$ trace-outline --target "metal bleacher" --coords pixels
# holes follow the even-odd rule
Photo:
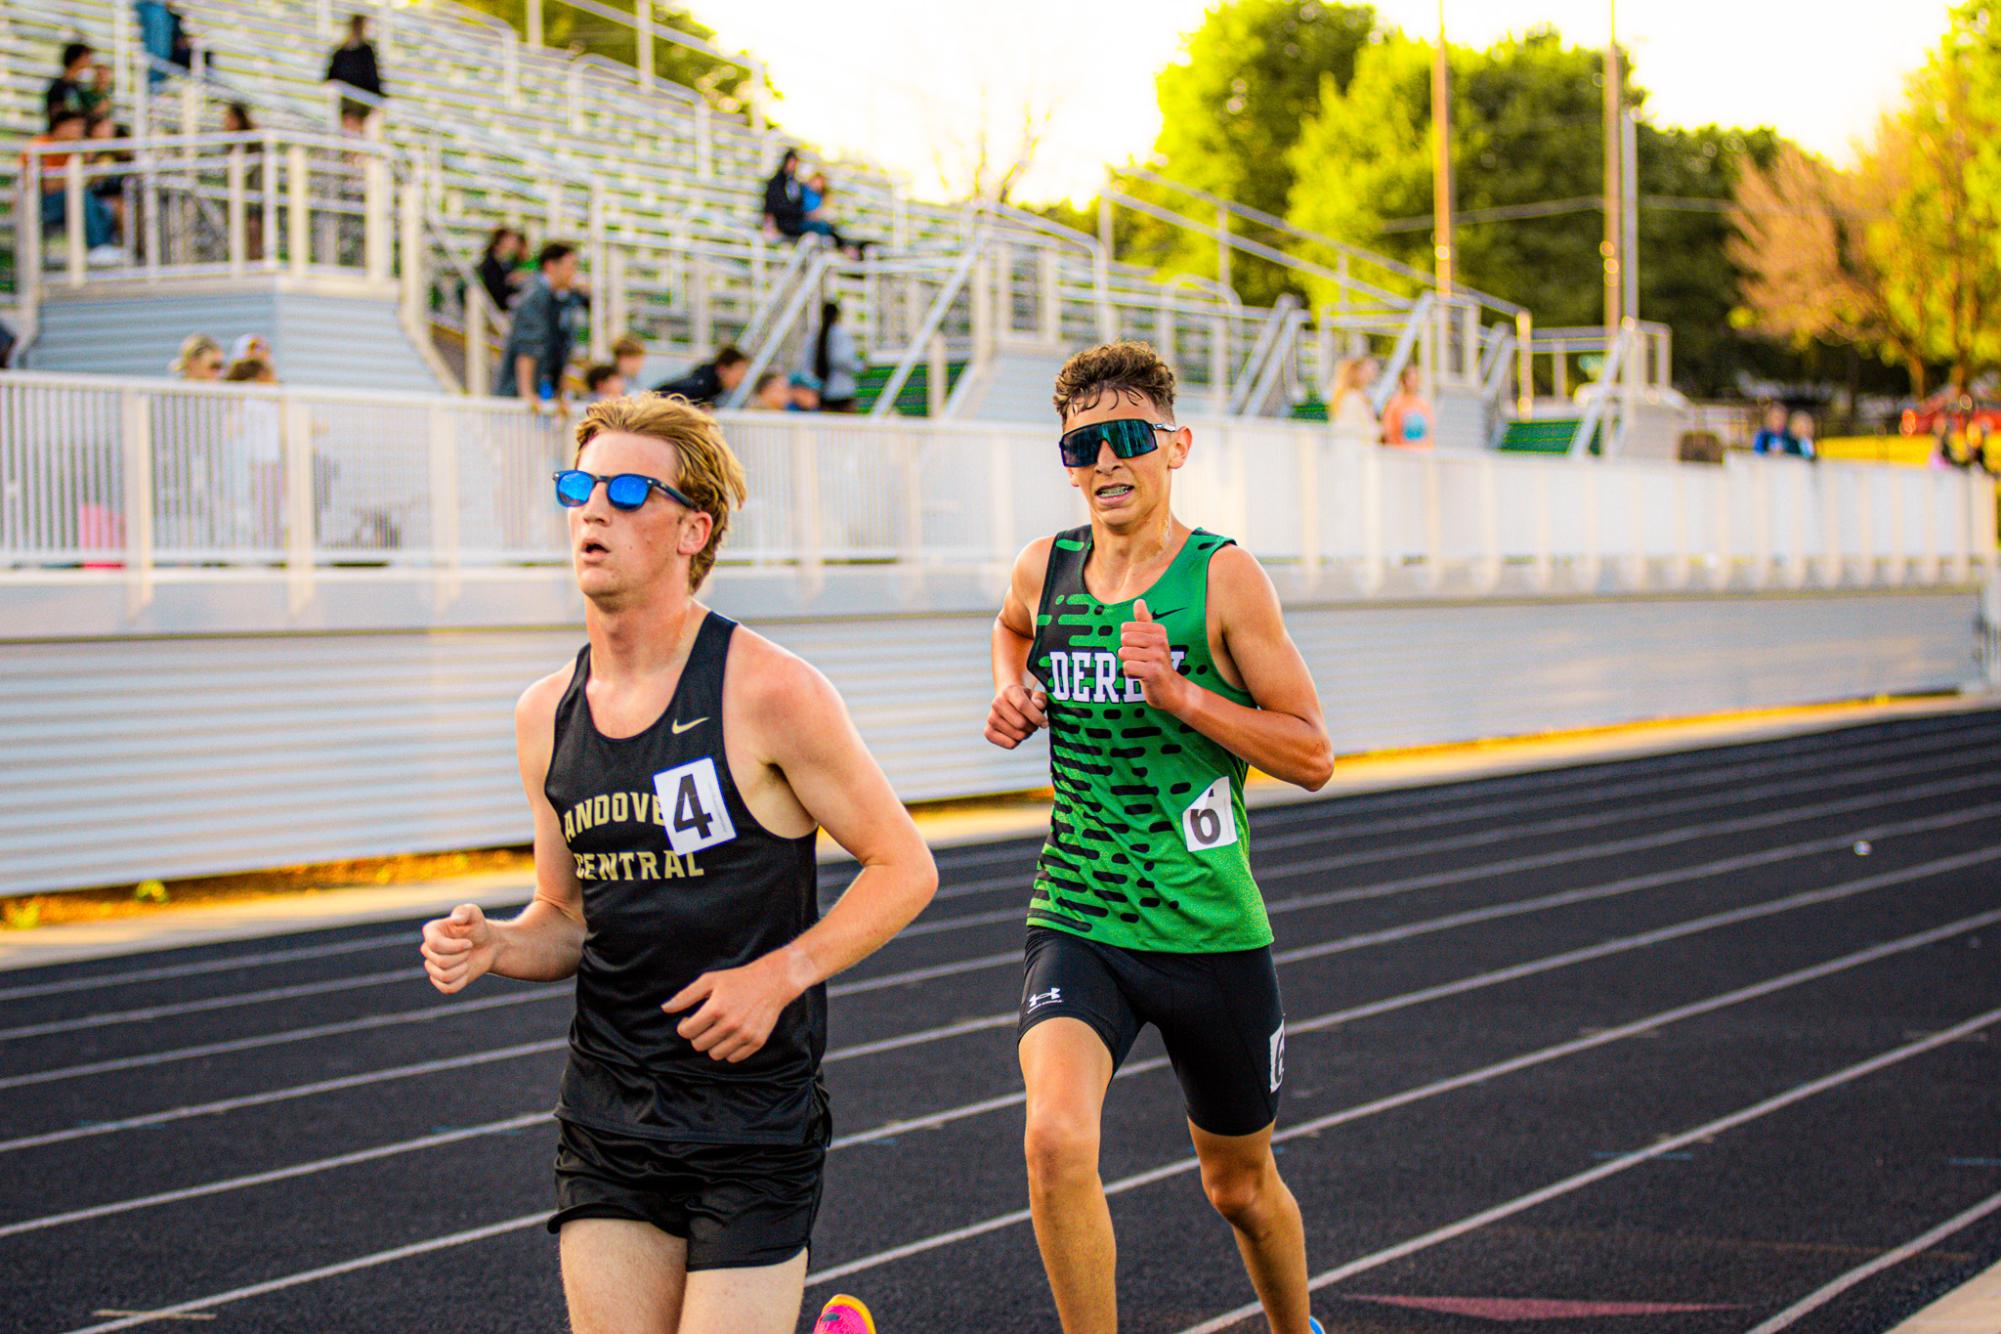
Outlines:
[[[413,189],[416,230],[386,243],[405,288],[405,328],[440,382],[482,393],[502,330],[469,276],[488,231],[500,225],[580,243],[593,297],[589,354],[603,359],[613,336],[630,329],[650,346],[649,375],[665,375],[734,340],[760,367],[787,368],[802,361],[823,299],[836,298],[869,359],[864,409],[1014,420],[1041,410],[1047,392],[1023,389],[1063,349],[1106,336],[1148,337],[1179,366],[1190,403],[1209,414],[1317,419],[1337,359],[1370,351],[1384,361],[1383,393],[1405,363],[1421,367],[1440,410],[1442,448],[1489,448],[1528,397],[1514,387],[1526,312],[1475,292],[1431,292],[1425,275],[1349,246],[1336,270],[1297,256],[1337,244],[1156,176],[1147,200],[1106,192],[1126,206],[1335,287],[1336,302],[1318,309],[1246,307],[1225,281],[1165,273],[1117,260],[1108,223],[1093,237],[1004,205],[927,203],[868,162],[829,161],[830,209],[844,233],[874,242],[863,261],[763,232],[762,184],[791,137],[746,116],[713,108],[702,93],[609,60],[537,46],[496,18],[442,0],[416,7],[369,6],[388,91],[368,129],[386,156],[394,199]],[[125,0],[41,0],[0,10],[0,132],[28,134],[40,127],[42,88],[65,40],[90,40],[115,66],[118,111],[138,142],[179,134],[186,191],[220,220],[226,148],[210,140],[228,102],[247,103],[265,131],[312,137],[311,189],[341,176],[336,130],[342,90],[323,81],[336,10],[314,0],[207,0],[188,15],[197,55],[190,72],[155,67],[152,91]],[[623,14],[591,0],[552,0],[623,22]],[[130,276],[72,271],[72,290]],[[1164,205],[1216,211],[1222,231]],[[195,142],[214,149],[202,176]]]

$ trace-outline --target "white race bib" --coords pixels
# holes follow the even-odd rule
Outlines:
[[[1229,779],[1221,776],[1182,812],[1181,825],[1186,847],[1192,852],[1205,852],[1235,844],[1238,838]]]
[[[668,844],[675,853],[684,856],[734,839],[735,832],[722,795],[718,773],[711,758],[707,757],[653,775]]]

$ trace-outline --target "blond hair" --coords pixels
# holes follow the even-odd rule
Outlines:
[[[674,447],[677,459],[676,476],[668,480],[712,518],[712,528],[705,546],[690,559],[690,591],[698,590],[711,569],[730,523],[731,510],[742,507],[748,493],[743,467],[727,443],[716,420],[680,396],[638,395],[602,400],[590,406],[576,428],[576,461],[590,442],[604,433],[627,433],[655,439]]]
[[[196,358],[211,352],[221,359],[223,350],[216,340],[205,334],[195,333],[187,336],[181,345],[177,356],[170,364],[169,368],[174,374],[184,376]]]
[[[1365,381],[1365,370],[1374,359],[1367,355],[1344,359],[1338,366],[1330,402],[1338,403],[1343,394],[1351,390],[1362,391]]]

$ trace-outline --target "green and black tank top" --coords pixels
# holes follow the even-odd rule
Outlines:
[[[1083,575],[1093,544],[1089,526],[1058,533],[1051,549],[1028,665],[1046,689],[1054,803],[1050,833],[1038,864],[1027,921],[1129,949],[1190,953],[1221,952],[1267,946],[1273,938],[1259,889],[1250,872],[1243,788],[1247,763],[1187,725],[1145,703],[1139,683],[1125,679],[1118,656],[1121,627],[1133,618],[1134,600],[1105,604],[1088,592]],[[1197,529],[1144,597],[1152,618],[1166,627],[1177,670],[1196,684],[1238,704],[1253,705],[1249,692],[1223,681],[1207,642],[1208,562],[1231,540]]]

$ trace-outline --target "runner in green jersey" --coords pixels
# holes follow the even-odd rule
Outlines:
[[[1183,525],[1170,510],[1170,480],[1194,446],[1191,431],[1173,424],[1174,373],[1146,344],[1123,341],[1072,356],[1055,381],[1062,465],[1087,501],[1091,524],[1033,543],[1019,556],[993,635],[994,696],[985,735],[1007,749],[1047,727],[1056,804],[1031,897],[1018,1048],[1028,1096],[1026,1146],[1033,1222],[1065,1334],[1108,1334],[1116,1329],[1115,1242],[1097,1165],[1106,1086],[1146,1023],[1159,1028],[1179,1081],[1208,1199],[1230,1224],[1274,1334],[1309,1334],[1307,1270],[1299,1208],[1278,1174],[1270,1143],[1283,1073],[1283,1020],[1263,903],[1250,871],[1242,789],[1248,765],[1313,791],[1329,780],[1333,756],[1310,675],[1286,631],[1274,588],[1255,559],[1225,538]]]

